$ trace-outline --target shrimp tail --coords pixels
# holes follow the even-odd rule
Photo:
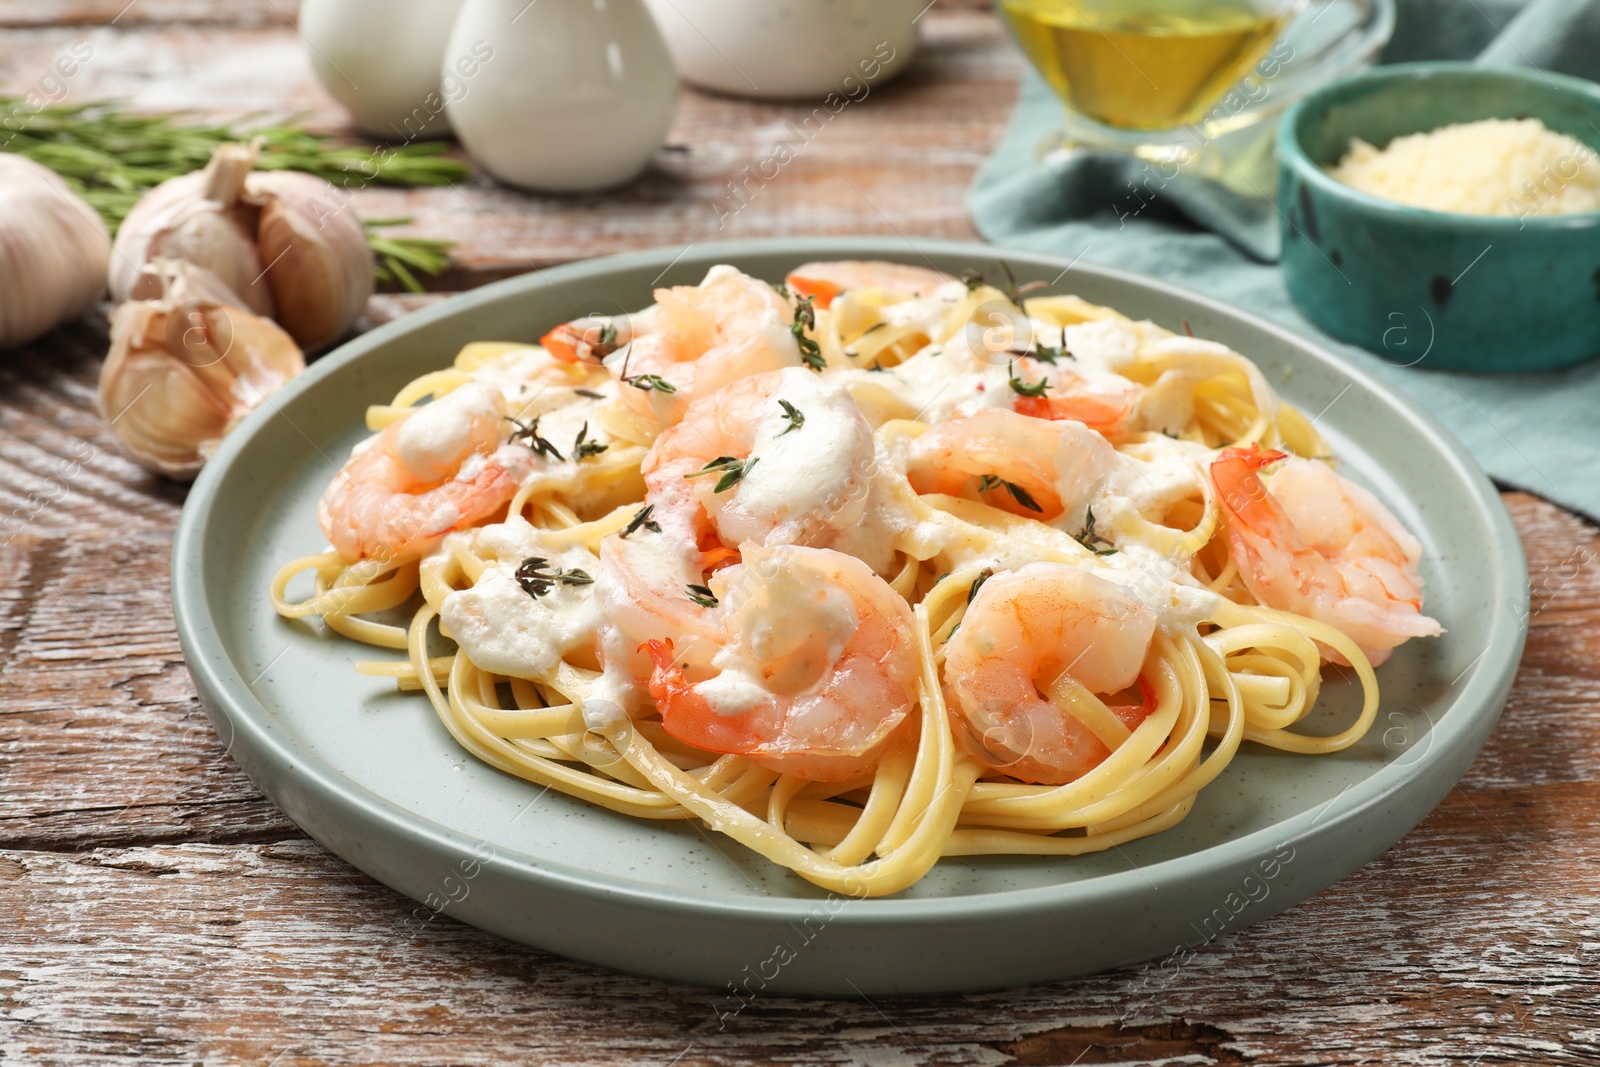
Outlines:
[[[539,343],[553,358],[566,363],[581,363],[581,346],[585,345],[582,336],[569,324],[562,324],[540,338]]]
[[[1271,499],[1257,472],[1290,457],[1280,450],[1263,450],[1257,442],[1248,449],[1224,448],[1211,465],[1211,474],[1225,508],[1231,516],[1251,529],[1265,530],[1287,523],[1281,511]]]
[[[813,298],[815,307],[819,309],[829,309],[834,299],[844,291],[841,286],[827,280],[806,278],[792,275],[787,279],[787,284],[791,291],[801,298],[809,297]]]

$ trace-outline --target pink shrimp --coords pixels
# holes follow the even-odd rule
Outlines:
[[[1051,420],[1069,420],[1079,422],[1112,439],[1126,435],[1143,388],[1130,380],[1110,375],[1091,379],[1063,367],[1049,365],[1025,356],[1013,367],[1013,376],[1032,392],[1043,383],[1038,395],[1017,394],[1013,402],[1013,410],[1030,417]]]
[[[654,663],[648,686],[668,734],[706,751],[747,755],[766,768],[821,781],[847,780],[869,771],[913,706],[917,668],[910,606],[864,563],[842,552],[793,546],[765,547],[745,545],[743,564],[720,571],[710,580],[708,601],[722,630],[722,644],[708,663],[679,662],[670,639],[649,640],[643,647]]]
[[[1073,421],[1046,421],[1005,409],[987,409],[937,424],[913,442],[908,472],[913,487],[920,493],[971,495],[1015,514],[1050,521],[1066,513],[1081,516],[1093,492],[1117,461],[1115,450],[1103,436]]]
[[[930,297],[941,286],[956,279],[940,272],[919,267],[880,261],[828,261],[808,263],[790,272],[786,280],[787,288],[802,297],[810,296],[819,310],[829,308],[836,297],[847,290],[860,289],[886,290],[920,298]]]
[[[472,382],[408,414],[386,428],[351,457],[325,491],[319,505],[319,524],[335,549],[345,560],[374,559],[403,561],[424,554],[448,533],[483,523],[505,508],[518,490],[519,478],[513,456],[500,451],[509,431],[501,393],[490,385]]]
[[[541,337],[539,343],[554,358],[565,363],[591,363],[598,364],[633,340],[633,331],[627,316],[591,316],[559,325]]]
[[[595,338],[602,346],[619,344],[625,334],[629,343],[604,359],[607,366],[623,386],[619,393],[627,407],[665,427],[678,423],[694,400],[711,395],[742,377],[801,364],[801,353],[791,329],[792,313],[787,301],[768,284],[725,266],[714,267],[700,285],[659,289],[655,293],[657,305],[612,335]]]
[[[1395,648],[1410,638],[1443,634],[1440,623],[1422,613],[1421,545],[1375,496],[1319,463],[1253,447],[1224,449],[1211,464],[1210,473],[1227,519],[1230,548],[1244,583],[1262,604],[1322,621],[1348,636],[1376,666],[1386,660]],[[1257,472],[1281,460],[1282,464],[1265,485]],[[1325,648],[1324,656],[1342,663],[1344,658]]]
[[[1140,674],[1154,635],[1157,615],[1120,587],[1076,566],[1037,563],[984,580],[945,649],[943,680],[948,709],[958,736],[978,760],[1026,783],[1059,784],[1073,781],[1102,763],[1120,737],[1138,726],[1154,707],[1153,693]],[[1070,708],[1094,694],[1113,716],[1082,720]],[[1108,699],[1137,685],[1142,696],[1138,705],[1110,704]]]
[[[876,455],[872,429],[846,389],[799,367],[746,377],[693,405],[683,422],[661,434],[642,464],[649,500],[660,508],[696,506],[707,515],[721,542],[731,546],[749,540],[764,544],[790,543],[816,547],[832,547],[841,532],[857,528],[868,505],[869,475]]]

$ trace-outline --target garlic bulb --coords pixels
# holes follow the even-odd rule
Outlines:
[[[0,154],[0,348],[8,348],[31,341],[60,323],[88,311],[103,295],[111,238],[99,215],[53,172],[27,158],[12,154]]]
[[[327,181],[298,172],[254,172],[258,146],[230,144],[220,147],[205,170],[166,181],[137,203],[119,230],[108,276],[113,299],[152,300],[162,294],[144,265],[158,258],[180,259],[209,270],[254,314],[273,316],[304,350],[320,348],[347,332],[365,307],[374,285],[374,262],[362,222],[345,206],[345,198]]]
[[[327,194],[332,186],[317,177],[298,172],[282,171],[254,174],[248,183],[250,196],[262,205],[257,240],[261,258],[271,265],[266,274],[276,305],[276,321],[306,349],[315,349],[343,335],[361,314],[374,290],[374,260],[362,223],[350,212],[336,212]]]
[[[255,206],[241,200],[257,154],[254,147],[232,144],[220,147],[204,170],[167,180],[140,199],[119,228],[107,277],[113,301],[158,299],[162,294],[155,273],[144,273],[142,267],[159,257],[187,261],[211,272],[241,299],[245,307],[259,315],[272,315],[274,304],[255,240],[258,212]]]
[[[160,288],[160,299],[123,303],[111,317],[111,348],[99,381],[99,408],[131,459],[152,470],[181,480],[195,476],[226,433],[267,396],[306,366],[300,349],[278,325],[239,306],[239,300],[214,274],[185,262],[159,261],[146,270],[136,284]]]

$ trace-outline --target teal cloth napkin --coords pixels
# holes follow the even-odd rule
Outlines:
[[[1094,152],[1039,162],[1037,146],[1060,122],[1060,103],[1045,83],[1030,71],[1001,144],[979,171],[966,200],[979,234],[996,243],[1119,267],[1187,285],[1284,324],[1385,378],[1447,426],[1499,484],[1522,488],[1600,522],[1600,360],[1558,373],[1489,376],[1399,367],[1362,350],[1332,340],[1309,324],[1290,303],[1278,270],[1267,261],[1276,257],[1276,213],[1271,204],[1245,200],[1206,180],[1181,177],[1162,186],[1155,197],[1135,198],[1129,192],[1149,175],[1143,162]],[[1401,0],[1395,36],[1382,55],[1385,62],[1473,58],[1491,64],[1532,66],[1600,79],[1600,0]]]

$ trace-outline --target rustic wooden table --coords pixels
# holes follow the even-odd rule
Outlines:
[[[905,1001],[759,999],[719,1030],[716,993],[618,974],[519,947],[444,918],[417,927],[411,903],[322,851],[266,801],[226,755],[197,703],[176,639],[168,596],[168,553],[184,490],[123,461],[93,410],[93,387],[106,340],[103,321],[74,326],[0,360],[0,651],[0,1061],[72,1063],[121,1059],[158,1063],[940,1063],[944,1064],[1600,1062],[1600,730],[1600,533],[1580,519],[1524,493],[1505,494],[1532,565],[1533,604],[1526,658],[1500,727],[1466,777],[1434,814],[1390,852],[1313,900],[1213,943],[1179,968],[1133,967],[1098,977],[988,995]],[[684,93],[677,129],[649,176],[614,198],[531,199],[480,181],[460,190],[362,193],[363,212],[415,215],[417,231],[462,241],[446,290],[596,253],[743,236],[827,232],[972,237],[960,196],[1011,105],[1020,62],[981,0],[943,1],[926,15],[927,53],[907,78],[841,113],[770,183],[743,181],[798,110]],[[74,101],[118,96],[142,107],[305,112],[315,124],[338,128],[341,115],[310,78],[289,0],[0,0],[0,93],[26,92],[56,56],[85,41],[94,54],[67,88]],[[371,316],[383,319],[433,297],[379,296]],[[718,229],[729,181],[742,184],[747,203]]]

